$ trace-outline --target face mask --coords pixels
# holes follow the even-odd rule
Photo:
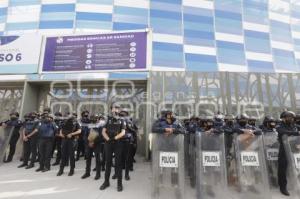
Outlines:
[[[276,127],[276,123],[272,122],[269,124],[270,128],[275,128]]]
[[[233,125],[233,121],[228,121],[225,123],[229,126],[232,126]]]
[[[249,125],[255,126],[256,122],[254,121],[249,121],[249,123],[248,121]]]
[[[246,126],[247,122],[248,121],[242,120],[238,122],[240,123],[239,124],[242,126]]]
[[[286,118],[285,120],[286,124],[292,124],[294,120],[292,119],[294,118]]]
[[[11,120],[16,120],[18,118],[15,116],[11,116]]]

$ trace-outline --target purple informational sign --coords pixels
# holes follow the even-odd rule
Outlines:
[[[83,71],[106,70],[135,70],[146,69],[147,63],[147,32],[130,32],[126,33],[117,33],[105,34],[89,35],[73,36],[47,37],[43,65],[43,71],[46,72],[73,71]]]

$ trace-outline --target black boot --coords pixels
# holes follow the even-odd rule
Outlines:
[[[128,181],[130,180],[130,176],[129,175],[125,175],[125,180]]]
[[[122,192],[123,191],[123,187],[122,183],[118,183],[117,190],[118,192]]]
[[[60,164],[59,160],[58,162],[57,160],[56,162],[52,164],[52,166],[56,166]]]
[[[101,184],[100,190],[104,190],[110,186],[110,183],[105,181],[102,185]]]
[[[280,192],[284,195],[286,196],[290,196],[290,195],[287,189],[285,188],[280,188]]]
[[[58,173],[57,172],[57,176],[61,176],[64,172],[63,173],[63,169],[60,169]]]
[[[34,167],[34,164],[31,164],[24,169],[30,169]]]
[[[69,173],[68,172],[68,176],[73,176],[74,174],[74,169],[71,169]]]
[[[87,173],[87,172],[80,178],[85,179],[87,178],[90,177],[90,173]]]
[[[112,177],[113,180],[117,179],[117,177],[115,173]]]
[[[94,179],[97,180],[99,180],[101,177],[100,173],[97,173]]]
[[[20,165],[19,164],[18,168],[22,168],[28,166],[26,163],[24,163]]]
[[[39,172],[45,169],[40,167],[37,169],[36,168],[36,172]]]

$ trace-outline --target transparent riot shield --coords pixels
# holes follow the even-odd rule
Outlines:
[[[270,189],[273,193],[274,192],[278,190],[278,173],[277,175],[278,169],[278,162],[279,146],[278,137],[277,133],[273,132],[271,133],[264,133],[263,138],[265,154],[267,170],[268,172],[268,177],[270,185]]]
[[[270,192],[268,179],[267,172],[263,142],[262,135],[252,137],[246,133],[241,135],[235,135],[234,141],[236,157],[237,175],[238,178],[235,197],[239,198],[248,199],[263,199],[270,198]]]
[[[0,127],[0,165],[1,165],[3,161],[1,160],[4,160],[7,150],[7,146],[9,145],[10,138],[12,134],[13,130],[13,127]]]
[[[196,135],[194,134],[190,134],[189,152],[189,170],[190,184],[192,188],[194,188],[196,184]]]
[[[152,163],[153,189],[152,198],[160,198],[165,199],[174,198],[183,199],[185,190],[185,179],[184,156],[184,135],[173,135],[167,136],[163,134],[152,134]]]
[[[291,193],[291,195],[295,197],[300,198],[300,136],[293,136],[287,137],[285,134],[283,137],[283,142],[288,162],[288,188]]]
[[[225,151],[224,134],[209,134],[197,132],[196,137],[196,148],[197,182],[197,198],[205,199],[208,198],[229,198],[227,187],[226,161]]]

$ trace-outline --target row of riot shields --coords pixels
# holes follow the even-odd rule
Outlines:
[[[250,136],[246,134],[239,135],[235,134],[229,139],[228,135],[220,134],[203,133],[197,132],[196,134],[167,136],[158,134],[153,134],[153,146],[152,150],[153,164],[153,196],[156,198],[185,198],[185,183],[190,184],[192,188],[196,190],[196,199],[216,198],[233,199],[238,198],[255,199],[264,199],[271,198],[278,194],[277,173],[279,144],[277,138],[277,134],[273,133],[255,136]],[[295,198],[300,198],[300,137],[286,137],[283,141],[289,164],[289,189]],[[185,173],[187,174],[189,181],[185,181]],[[228,139],[232,141],[232,144],[228,144]]]

